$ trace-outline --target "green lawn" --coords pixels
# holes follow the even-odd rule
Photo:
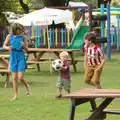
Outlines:
[[[5,78],[2,76],[0,76],[0,120],[67,120],[68,118],[69,109],[70,105],[70,100],[56,100],[55,97],[57,94],[57,90],[55,85],[56,83],[57,77],[57,73],[53,73],[53,75],[50,75],[48,65],[42,65],[41,68],[42,72],[37,72],[37,70],[33,69],[28,69],[25,74],[25,77],[30,85],[31,89],[31,96],[27,97],[25,95],[25,90],[21,83],[19,81],[19,99],[15,101],[10,102],[9,99],[13,96],[12,81],[11,79],[8,88],[4,88],[4,83],[3,83]],[[101,78],[101,83],[104,89],[105,88],[116,89],[120,89],[120,61],[116,60],[115,61],[116,55],[115,53],[113,56],[114,60],[110,61],[105,64]],[[77,64],[78,73],[74,73],[71,66],[72,86],[72,91],[75,91],[81,88],[90,88],[90,86],[86,85],[83,80],[83,63],[78,63],[80,64]],[[91,104],[87,103],[77,107],[75,120],[83,120],[89,115],[90,105]],[[120,108],[120,104],[119,99],[118,99],[113,101],[113,103],[108,107],[113,108]],[[120,116],[116,115],[108,115],[107,119],[105,120],[120,120]],[[66,93],[63,90],[64,94]],[[119,57],[118,53],[117,57]],[[99,100],[98,103],[99,105]]]

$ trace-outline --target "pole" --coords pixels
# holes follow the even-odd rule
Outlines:
[[[91,3],[88,7],[89,15],[89,31],[92,31],[92,7]]]
[[[105,22],[103,21],[101,21],[101,37],[105,37],[105,33],[104,35],[105,31]],[[101,9],[101,15],[104,15],[104,4],[102,4],[100,5]],[[102,48],[104,51],[104,43],[101,43]]]
[[[47,37],[48,45],[48,49],[50,49],[50,40],[49,35],[49,31],[47,23],[47,18],[46,16],[46,20],[47,32]],[[51,62],[51,58],[49,60],[50,70],[51,76],[52,74],[52,69]],[[52,56],[50,54],[52,53],[50,52],[49,51],[49,56]]]
[[[107,60],[111,60],[111,43],[110,30],[110,6],[108,2],[107,7]]]

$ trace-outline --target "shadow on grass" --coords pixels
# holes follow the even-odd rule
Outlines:
[[[35,86],[38,87],[38,86],[41,87],[46,87],[50,85],[50,83],[49,82],[37,81],[32,80],[34,81],[28,81],[28,83],[30,86],[35,87]],[[13,88],[13,86],[12,81],[9,82],[7,88],[4,87],[4,81],[0,81],[0,88],[5,88],[5,89],[9,88]],[[19,81],[18,83],[18,87],[19,87],[23,86],[24,87],[22,83]]]
[[[6,88],[4,86],[5,82],[4,81],[0,81],[0,88]],[[11,87],[9,88],[11,88],[12,86],[12,82],[9,82],[7,88]]]
[[[32,76],[30,75],[35,76],[58,76],[59,73],[57,71],[53,71],[51,74],[50,71],[47,71],[43,70],[41,71],[29,71],[25,72],[25,75],[28,75]],[[82,69],[81,71],[77,71],[76,73],[73,71],[70,72],[71,75],[84,74],[84,71]]]
[[[48,82],[38,81],[40,82],[37,81],[33,82],[35,81],[30,81],[27,83],[31,86],[32,86],[36,87],[34,86],[38,87],[37,86],[41,87],[45,87],[50,86],[50,83]],[[21,83],[21,85],[22,85],[22,84]]]

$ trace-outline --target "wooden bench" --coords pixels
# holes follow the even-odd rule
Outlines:
[[[102,112],[109,114],[120,114],[120,109],[106,109]]]
[[[56,59],[51,58],[53,59],[49,58],[51,59],[47,58],[44,58],[40,59],[40,61],[34,60],[36,59],[28,60],[25,62],[29,65],[30,64],[45,64],[43,63],[47,64],[45,63],[51,63],[49,62],[54,60]],[[79,62],[85,62],[82,60],[75,60],[75,64],[77,64]],[[70,61],[72,60],[67,60]],[[51,61],[49,61],[49,60],[50,60]],[[72,65],[72,64],[71,63],[71,65]]]
[[[9,55],[7,54],[0,54],[0,58],[7,59],[9,59]]]
[[[51,63],[48,61],[39,61],[29,60],[25,62],[29,65],[32,64],[42,64]]]

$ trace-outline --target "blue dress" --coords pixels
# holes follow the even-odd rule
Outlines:
[[[25,55],[23,51],[23,46],[22,48],[21,42],[25,41],[24,40],[24,36],[23,35],[15,36],[12,34],[10,34],[10,45],[12,46],[12,50],[10,52],[10,71],[13,72],[24,72],[26,67],[26,64]]]

